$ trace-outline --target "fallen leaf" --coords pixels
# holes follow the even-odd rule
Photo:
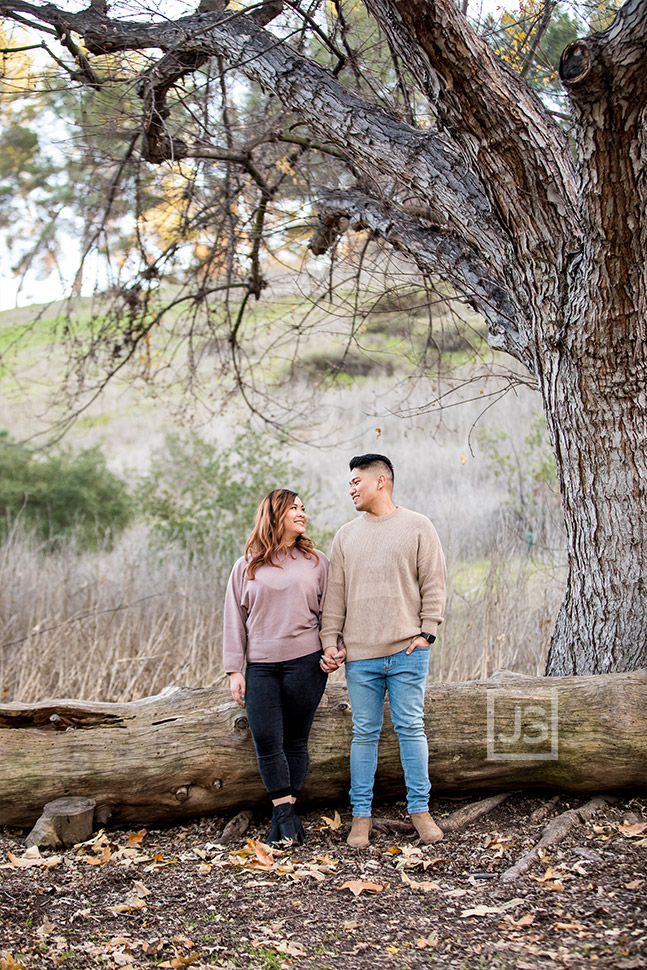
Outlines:
[[[274,865],[274,860],[272,851],[267,849],[264,844],[258,841],[253,841],[254,853],[254,859],[250,861],[249,866],[251,868],[271,869]]]
[[[135,881],[133,884],[133,888],[138,896],[143,899],[147,896],[152,894],[152,891],[147,888],[141,881]]]
[[[34,846],[26,850],[23,856],[19,857],[8,851],[6,856],[10,859],[10,864],[5,864],[0,868],[25,868],[35,866],[46,868],[52,868],[61,864],[63,860],[62,856],[52,856],[48,858],[41,856],[38,847]]]
[[[51,934],[55,927],[55,924],[50,921],[46,916],[43,922],[40,927],[36,931],[36,935],[39,939],[43,940]]]
[[[361,924],[356,920],[348,920],[343,922],[343,929],[347,932],[352,932],[360,927]]]
[[[562,889],[564,888],[561,880],[571,878],[568,874],[556,867],[549,867],[542,876],[537,876],[531,875],[530,878],[541,884],[546,884],[548,889]]]
[[[643,879],[636,879],[629,883],[625,884],[624,888],[628,890],[636,890],[642,888],[644,881]]]
[[[422,937],[418,938],[415,944],[417,948],[421,949],[429,947],[437,947],[439,940],[439,936],[438,932],[434,930],[426,937]]]
[[[335,811],[334,817],[332,819],[326,816],[322,816],[322,820],[330,829],[334,831],[339,829],[342,825],[342,821],[339,812]]]
[[[554,924],[554,928],[561,930],[567,930],[580,931],[585,930],[588,928],[583,924],[576,920],[572,920],[570,923],[562,922],[558,922]]]
[[[146,903],[140,897],[133,895],[128,895],[125,901],[114,906],[108,907],[110,911],[117,915],[124,913],[129,913],[136,912],[142,909],[146,908]]]
[[[141,830],[135,833],[130,833],[128,837],[128,845],[140,844],[147,833],[147,830]]]
[[[379,892],[390,885],[388,883],[376,883],[368,881],[356,880],[350,880],[352,881],[347,881],[341,886],[336,888],[340,890],[348,889],[356,896],[363,892]]]
[[[98,855],[80,855],[81,860],[90,865],[98,866],[101,865],[105,865],[111,860],[112,856],[110,846],[106,845],[100,852]]]
[[[641,836],[647,829],[647,822],[643,823],[636,823],[632,824],[625,821],[622,826],[618,827],[617,831],[623,836],[631,838]]]
[[[401,871],[402,882],[421,892],[428,892],[440,889],[440,885],[438,882],[422,881],[414,881],[407,875],[405,871]]]
[[[306,955],[306,951],[300,943],[293,941],[284,941],[274,945],[277,952],[286,954],[287,956],[298,957],[302,957]]]
[[[520,898],[514,898],[499,906],[488,906],[483,904],[469,910],[466,910],[460,913],[460,918],[464,918],[474,916],[483,916],[496,913],[501,913],[525,903],[525,900]]]
[[[515,927],[525,927],[533,924],[535,920],[535,915],[531,913],[527,913],[516,919],[510,914],[506,914],[504,918],[506,922]]]
[[[0,970],[24,970],[24,966],[22,963],[15,961],[12,955],[8,952],[0,953]]]
[[[128,965],[132,965],[133,958],[132,954],[121,951],[113,951],[110,956],[114,963],[120,967],[124,968]]]

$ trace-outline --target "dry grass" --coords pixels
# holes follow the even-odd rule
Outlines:
[[[221,611],[226,577],[212,564],[191,564],[175,549],[152,552],[142,531],[131,533],[111,552],[76,555],[69,549],[56,555],[44,555],[28,538],[15,536],[0,551],[0,699],[27,702],[54,697],[121,702],[156,693],[167,685],[210,686],[224,679],[221,658]],[[531,674],[541,673],[552,627],[564,588],[559,572],[551,563],[499,547],[487,560],[457,560],[451,565],[447,616],[443,632],[432,653],[431,676],[436,681],[482,678],[503,667]]]
[[[500,525],[506,496],[487,468],[487,455],[480,453],[474,430],[487,422],[508,432],[519,448],[540,404],[536,392],[520,386],[493,407],[497,391],[507,387],[506,377],[496,378],[482,362],[449,380],[422,374],[402,380],[396,390],[388,380],[370,379],[351,387],[332,388],[315,399],[310,382],[292,383],[290,398],[303,394],[304,428],[283,448],[304,473],[302,482],[316,498],[309,501],[309,512],[320,536],[329,536],[353,514],[347,491],[348,457],[372,450],[389,454],[396,467],[396,502],[428,515],[437,527],[448,559],[450,579],[446,624],[432,655],[431,675],[436,681],[465,680],[488,675],[501,666],[530,674],[542,672],[550,635],[564,591],[563,554],[544,550],[527,554],[522,537],[510,534]],[[125,700],[152,694],[169,685],[208,686],[221,678],[221,609],[228,566],[191,564],[177,549],[151,550],[144,530],[136,528],[110,552],[78,555],[69,550],[47,557],[27,538],[15,535],[0,551],[0,699],[28,702],[49,697],[73,697],[108,701]],[[133,478],[148,467],[150,454],[163,445],[162,432],[174,426],[162,408],[128,388],[111,389],[87,420],[74,431],[76,445],[100,444],[115,469]],[[198,428],[205,437],[225,441],[242,419],[239,405],[231,404],[226,413]],[[33,432],[40,398],[26,396],[20,414],[20,429]],[[12,400],[12,414],[7,411],[3,422],[14,428],[18,404]],[[563,541],[557,525],[552,545],[558,550]],[[473,384],[474,373],[481,372],[482,383]]]
[[[45,556],[26,537],[15,537],[3,547],[0,557],[0,695],[3,700],[33,701],[48,697],[69,697],[107,701],[127,700],[155,693],[169,685],[210,686],[220,677],[222,578],[217,570],[191,565],[174,550],[152,552],[140,533],[133,533],[111,552],[76,555],[69,549],[55,556]]]

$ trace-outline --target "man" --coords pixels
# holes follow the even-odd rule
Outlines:
[[[436,531],[428,517],[393,504],[394,471],[389,458],[378,454],[366,454],[350,460],[350,495],[357,511],[365,513],[342,527],[333,540],[327,592],[322,620],[323,669],[330,672],[346,661],[346,678],[353,716],[350,797],[354,816],[347,844],[361,849],[369,844],[373,792],[379,738],[383,720],[385,692],[389,694],[391,716],[398,737],[407,793],[407,805],[414,827],[425,844],[441,840],[443,833],[429,815],[428,745],[424,725],[424,700],[429,661],[429,649],[444,614],[446,579],[445,560]],[[344,650],[337,648],[338,635],[343,636]]]

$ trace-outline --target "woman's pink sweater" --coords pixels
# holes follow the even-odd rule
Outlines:
[[[293,659],[318,651],[320,647],[319,631],[321,611],[326,590],[329,561],[318,549],[319,563],[312,554],[308,559],[300,551],[293,551],[291,555],[278,561],[281,566],[265,565],[257,567],[253,581],[246,577],[247,560],[243,557],[237,560],[229,578],[224,605],[223,644],[223,660],[226,673],[242,673],[246,662],[275,662]]]

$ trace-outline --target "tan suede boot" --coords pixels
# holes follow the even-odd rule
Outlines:
[[[371,828],[371,818],[363,817],[353,817],[352,822],[351,830],[347,838],[347,844],[352,847],[357,848],[366,848],[369,844],[369,835]]]
[[[422,842],[426,844],[431,844],[442,840],[444,834],[437,824],[433,820],[428,812],[423,812],[419,813],[412,813],[410,817],[413,824]]]

